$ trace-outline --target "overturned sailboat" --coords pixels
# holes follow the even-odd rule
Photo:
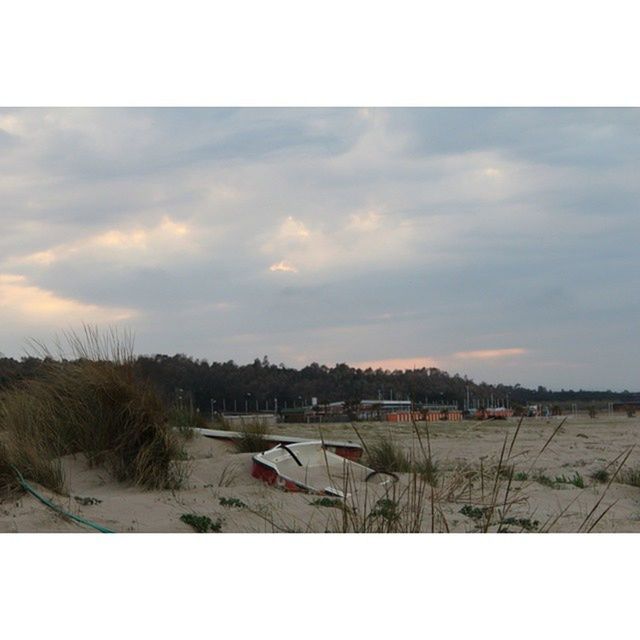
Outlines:
[[[366,483],[373,485],[385,486],[397,480],[396,475],[379,472],[330,451],[326,443],[319,441],[307,441],[293,444],[281,444],[269,450],[253,456],[252,476],[289,491],[301,491],[316,494],[334,496],[343,498],[348,496],[351,488],[357,484]]]

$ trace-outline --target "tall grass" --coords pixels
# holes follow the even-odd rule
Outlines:
[[[261,452],[269,449],[272,445],[265,437],[270,431],[266,423],[262,421],[257,420],[252,422],[248,422],[242,425],[239,438],[233,441],[236,451],[240,453]]]
[[[63,455],[84,453],[90,465],[106,466],[117,480],[131,482],[147,488],[176,488],[183,482],[186,470],[179,460],[183,458],[181,437],[169,425],[165,408],[150,385],[135,376],[128,345],[112,344],[95,330],[85,327],[85,335],[66,334],[67,343],[76,360],[57,360],[47,357],[37,379],[22,382],[0,398],[0,429],[5,431],[5,458],[26,477],[56,491],[63,491],[64,479],[59,459]],[[112,360],[103,359],[110,355]]]
[[[339,517],[333,509],[327,530],[339,532],[449,532],[449,519],[460,514],[469,519],[469,524],[477,532],[550,531],[569,508],[543,523],[531,517],[528,508],[526,488],[537,481],[533,471],[539,459],[561,429],[564,420],[555,427],[538,452],[534,455],[529,468],[516,474],[514,462],[522,454],[516,451],[516,444],[522,423],[520,420],[514,431],[505,435],[498,455],[485,463],[482,458],[478,469],[471,466],[460,467],[447,474],[440,474],[429,482],[419,473],[420,466],[436,466],[432,456],[428,426],[425,432],[414,425],[419,447],[409,455],[400,455],[388,441],[368,443],[361,438],[368,462],[399,473],[398,482],[381,487],[369,487],[347,479],[342,489],[346,497],[342,503]],[[578,530],[592,531],[612,506],[600,507],[611,484],[628,458],[629,452],[610,463],[617,466],[606,488]],[[571,504],[587,489],[583,488]]]
[[[438,466],[429,453],[414,448],[408,452],[396,443],[390,435],[378,437],[375,441],[367,444],[365,448],[366,454],[366,464],[376,471],[384,473],[415,473],[426,479],[429,484],[435,483],[438,475]]]

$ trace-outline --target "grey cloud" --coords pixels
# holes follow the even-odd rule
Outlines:
[[[554,386],[635,387],[638,349],[632,336],[640,312],[637,280],[640,191],[636,183],[640,145],[638,110],[439,109],[379,110],[372,120],[351,109],[121,109],[82,111],[17,110],[10,114],[25,118],[34,133],[0,137],[0,214],[5,234],[0,239],[0,273],[23,275],[35,286],[84,303],[136,309],[140,313],[133,322],[141,352],[187,352],[199,357],[245,361],[267,353],[272,360],[299,364],[306,358],[329,362],[431,356],[477,378]],[[190,228],[189,248],[172,250],[169,240],[140,252],[78,251],[49,265],[9,262],[9,258],[83,240],[114,229],[123,234],[156,227],[165,216]],[[497,363],[450,359],[454,352],[515,347],[528,349],[526,357]],[[356,246],[357,237],[345,231],[351,215],[377,212],[384,223]],[[307,245],[298,238],[278,239],[277,232],[290,215],[310,233]],[[298,273],[270,273],[268,267],[296,249]],[[0,352],[18,352],[16,326],[10,331],[0,329]],[[482,173],[493,158],[505,174],[493,181]],[[332,256],[326,263],[310,259],[319,245]],[[402,224],[409,230],[395,245],[392,236]]]

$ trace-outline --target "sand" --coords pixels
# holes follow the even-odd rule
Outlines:
[[[342,531],[342,511],[334,507],[314,504],[318,496],[286,492],[250,477],[252,454],[237,454],[230,444],[198,436],[186,443],[191,472],[185,487],[178,491],[149,491],[115,482],[104,468],[89,468],[82,456],[67,456],[63,461],[69,495],[61,496],[41,487],[36,487],[47,497],[66,510],[119,532],[193,532],[192,527],[179,520],[183,514],[196,513],[219,523],[221,533],[296,532]],[[604,467],[633,447],[625,468],[640,468],[640,419],[621,417],[606,418],[570,417],[545,451],[535,459],[561,419],[525,419],[513,449],[510,462],[515,465],[515,472],[528,472],[528,480],[511,482],[510,497],[517,499],[505,515],[530,523],[533,530],[548,529],[559,532],[573,532],[590,527],[601,513],[608,510],[592,529],[596,532],[640,532],[640,488],[614,481],[609,487],[590,478],[591,474]],[[485,474],[497,462],[506,436],[511,440],[518,421],[512,419],[504,422],[430,424],[432,454],[440,471],[435,531],[473,532],[479,529],[479,520],[460,513],[465,506],[479,508],[488,503],[492,485],[487,476],[482,484],[478,476],[481,463]],[[91,532],[89,528],[58,515],[30,495],[26,494],[0,503],[0,532]],[[418,446],[412,425],[374,423],[357,427],[366,440],[388,433],[408,451]],[[320,434],[316,425],[278,425],[277,433],[315,438]],[[327,438],[358,440],[349,425],[322,425],[322,434]],[[423,532],[432,530],[431,491],[427,486],[418,525]],[[547,486],[533,479],[537,476],[572,478],[577,473],[584,479],[585,489],[564,482]],[[360,494],[353,500],[361,510],[371,510],[373,503]],[[407,489],[410,477],[402,475],[396,489],[398,496]],[[462,479],[474,474],[473,486],[469,488]],[[599,506],[584,526],[585,519],[600,499]],[[522,531],[521,525],[510,525],[509,531]],[[506,487],[507,481],[501,483],[500,500]],[[221,499],[231,500],[232,506],[221,504]]]

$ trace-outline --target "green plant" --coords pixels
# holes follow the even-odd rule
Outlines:
[[[470,518],[475,521],[485,518],[489,509],[486,507],[475,507],[466,503],[458,512]]]
[[[534,531],[538,529],[540,524],[538,520],[532,520],[528,518],[507,517],[501,520],[498,532],[508,532],[508,526],[515,526],[519,527],[523,530],[528,531]]]
[[[604,468],[596,470],[592,473],[590,477],[597,482],[605,484],[609,481],[610,477],[610,473]]]
[[[535,481],[541,485],[553,488],[555,484],[554,480],[544,474],[538,473],[534,478]]]
[[[524,472],[517,472],[516,474],[515,472],[513,479],[520,482],[528,480],[528,473]]]
[[[584,480],[582,476],[576,471],[572,477],[567,477],[563,474],[562,476],[556,476],[555,483],[560,484],[570,484],[582,489],[585,488]]]
[[[384,523],[386,527],[391,528],[398,523],[400,516],[400,512],[399,503],[395,500],[388,498],[381,498],[375,503],[374,507],[368,514],[369,518],[380,518]]]
[[[210,517],[191,513],[189,514],[183,514],[180,518],[181,521],[190,526],[198,533],[217,533],[221,532],[223,521],[219,519],[212,521]]]
[[[243,501],[237,498],[229,498],[221,497],[219,500],[219,504],[222,506],[240,508],[240,509],[248,507]]]
[[[342,508],[343,504],[343,501],[336,498],[322,497],[320,498],[316,498],[309,503],[314,506],[325,507],[335,507]]]

